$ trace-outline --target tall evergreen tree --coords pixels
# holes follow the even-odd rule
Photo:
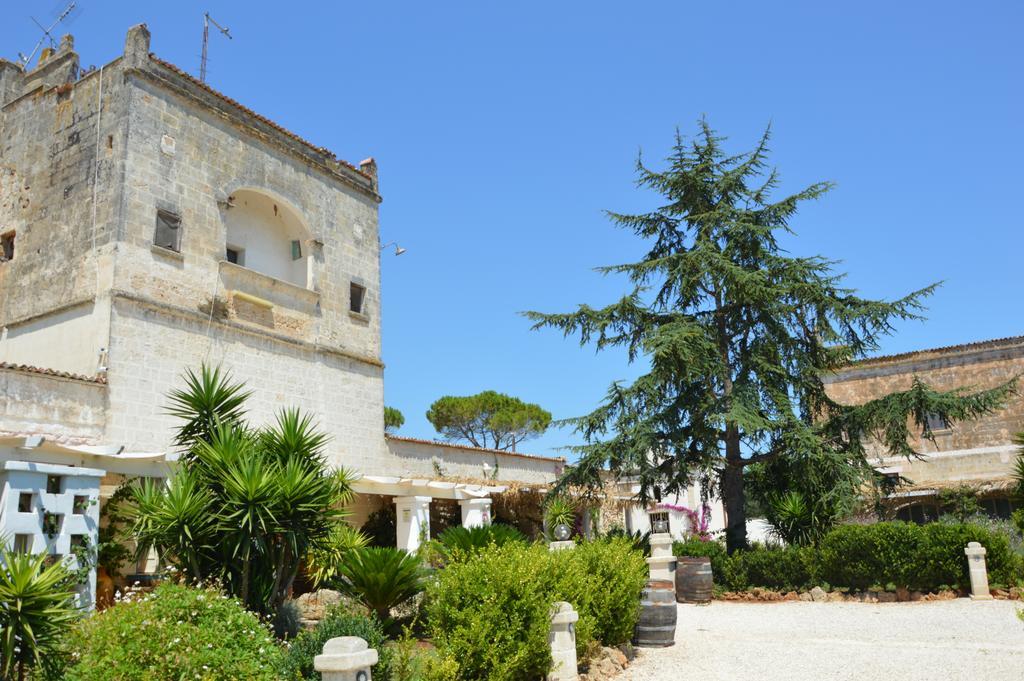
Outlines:
[[[912,426],[931,436],[927,414],[938,414],[950,423],[979,416],[998,407],[1013,387],[1009,384],[984,392],[937,392],[916,379],[911,388],[856,406],[838,404],[825,393],[824,376],[879,349],[879,339],[893,332],[895,322],[919,318],[923,299],[934,291],[936,283],[892,301],[865,299],[842,285],[843,275],[835,272],[836,260],[789,255],[777,242],[802,202],[822,197],[833,185],[822,181],[775,202],[770,198],[779,176],[767,166],[769,129],[751,152],[728,156],[719,137],[704,120],[692,141],[678,135],[664,171],[655,171],[638,160],[638,185],[664,196],[661,207],[638,215],[608,213],[612,221],[651,244],[640,262],[598,268],[600,272],[627,275],[632,287],[619,301],[598,310],[583,304],[569,314],[526,313],[536,328],[553,327],[601,349],[614,346],[626,348],[630,362],[642,357],[650,361],[649,371],[630,384],[613,383],[601,405],[593,413],[568,421],[582,437],[578,461],[559,482],[564,485],[600,486],[604,469],[640,481],[639,501],[646,502],[658,491],[673,493],[685,489],[698,474],[717,475],[727,518],[726,538],[730,551],[746,545],[744,468],[786,456],[795,460],[825,453],[861,469],[867,466],[866,442],[873,437],[894,455],[915,456],[908,437]]]

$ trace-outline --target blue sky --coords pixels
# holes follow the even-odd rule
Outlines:
[[[896,352],[1024,333],[1024,221],[1011,204],[1022,193],[1024,149],[1022,2],[699,3],[687,2],[431,3],[107,2],[79,0],[81,9],[69,27],[84,65],[105,63],[119,54],[129,25],[147,22],[155,54],[197,74],[204,10],[231,29],[234,40],[211,36],[209,84],[351,162],[373,155],[381,168],[381,238],[400,241],[407,254],[383,257],[384,349],[387,402],[405,412],[407,436],[434,436],[423,414],[437,396],[496,389],[542,404],[560,418],[581,414],[596,406],[611,381],[637,375],[620,353],[596,354],[553,332],[531,332],[519,310],[563,311],[583,302],[600,305],[622,294],[624,282],[594,274],[593,266],[629,261],[644,252],[641,242],[609,225],[602,210],[639,211],[653,207],[655,198],[635,189],[633,167],[639,149],[651,163],[666,155],[676,125],[689,134],[703,113],[738,152],[749,148],[770,120],[785,192],[824,178],[837,182],[835,191],[797,216],[792,252],[841,258],[850,285],[871,296],[894,297],[941,279],[946,283],[931,300],[927,323],[905,323],[882,349]],[[48,1],[6,8],[0,31],[0,57],[30,51],[38,34],[28,15],[47,20],[61,9]],[[572,433],[554,430],[521,449],[548,454],[573,441]]]

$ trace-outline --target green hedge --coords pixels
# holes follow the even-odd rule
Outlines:
[[[831,584],[856,589],[890,585],[923,591],[935,591],[942,587],[965,587],[969,585],[968,569],[964,549],[971,540],[981,543],[987,550],[986,560],[990,584],[1009,585],[1020,580],[1020,557],[1012,553],[1006,536],[976,525],[935,523],[923,525],[894,522],[871,525],[850,525],[837,528],[828,534],[821,543],[819,559],[822,577]]]
[[[675,555],[710,556],[716,587],[731,591],[741,591],[756,587],[785,591],[809,589],[815,585],[855,589],[904,587],[912,590],[936,591],[942,588],[965,587],[969,584],[964,549],[969,542],[977,541],[987,548],[986,558],[990,584],[1006,586],[1019,583],[1022,578],[1022,558],[1011,550],[1008,538],[1002,533],[974,524],[933,523],[921,526],[902,522],[885,522],[869,525],[848,525],[837,527],[824,537],[818,547],[756,547],[728,555],[720,542],[677,542],[674,546]]]
[[[458,661],[457,679],[517,680],[545,676],[552,664],[548,640],[551,605],[557,601],[569,601],[580,615],[576,627],[578,653],[583,656],[596,641],[610,646],[630,640],[639,615],[639,596],[646,579],[647,567],[642,554],[625,539],[584,543],[572,550],[551,553],[545,545],[510,544],[486,549],[467,561],[452,564],[437,573],[436,580],[428,590],[425,607],[429,632],[442,658]]]

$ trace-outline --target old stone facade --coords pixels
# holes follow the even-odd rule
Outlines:
[[[142,24],[128,31],[123,55],[99,69],[82,72],[70,37],[29,71],[0,59],[0,381],[5,391],[0,416],[0,460],[65,465],[99,447],[106,458],[87,462],[106,476],[94,491],[102,497],[123,475],[169,476],[172,418],[166,414],[166,396],[185,370],[205,363],[223,366],[252,391],[248,414],[254,422],[267,422],[283,406],[296,406],[314,415],[330,437],[328,458],[363,475],[359,492],[393,495],[395,505],[429,503],[430,498],[484,499],[505,480],[552,481],[563,460],[529,456],[509,459],[492,479],[483,474],[494,455],[423,443],[384,440],[377,165],[371,158],[351,166],[151,54],[149,32]],[[28,457],[26,443],[41,436],[51,444]],[[440,482],[446,469],[455,477],[482,479],[475,483]]]
[[[923,457],[919,460],[889,457],[876,443],[871,445],[878,469],[890,475],[905,478],[907,483],[895,493],[891,501],[899,509],[900,517],[921,521],[933,518],[940,512],[935,496],[945,489],[966,485],[979,490],[983,507],[992,515],[1007,516],[1015,506],[1008,493],[1017,448],[1012,441],[1015,434],[1024,431],[1024,392],[1012,396],[1003,409],[977,420],[946,424],[933,417],[934,442],[917,433],[911,444]],[[996,387],[1024,375],[1024,337],[1013,337],[862,360],[827,380],[827,389],[831,397],[842,403],[857,404],[889,393],[909,389],[915,377],[934,388],[943,391],[958,389],[969,391]]]

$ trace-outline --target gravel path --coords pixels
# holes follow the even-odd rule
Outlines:
[[[890,604],[784,602],[771,604],[716,602],[707,606],[679,605],[675,646],[663,649],[644,649],[617,681],[673,681],[684,678],[702,681],[837,681],[841,680],[916,681],[1021,681],[1024,677],[1024,624],[1015,615],[1021,604],[1009,601],[973,602],[965,598],[955,600]]]

